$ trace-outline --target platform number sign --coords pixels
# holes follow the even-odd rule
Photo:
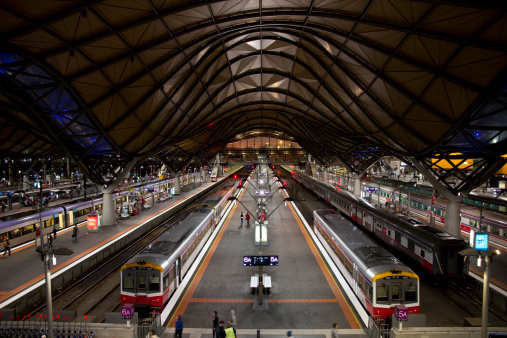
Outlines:
[[[132,304],[124,304],[121,308],[121,313],[122,319],[131,319],[134,313],[134,305]]]
[[[395,315],[399,322],[400,321],[407,321],[408,319],[408,309],[403,305],[396,305],[395,308]]]

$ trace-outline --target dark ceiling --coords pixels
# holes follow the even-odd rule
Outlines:
[[[128,160],[153,156],[185,156],[209,159],[239,135],[258,130],[284,133],[324,163],[336,158],[359,172],[384,154],[423,161],[453,152],[465,153],[467,157],[484,159],[483,164],[492,171],[502,163],[506,140],[507,5],[503,1],[313,0],[281,1],[164,1],[146,0],[48,1],[9,0],[0,2],[0,103],[0,152],[6,157],[27,157],[68,155],[89,169],[108,159],[117,158]]]

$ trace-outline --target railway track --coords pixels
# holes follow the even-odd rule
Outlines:
[[[105,318],[106,313],[119,311],[120,305],[120,269],[123,264],[139,252],[147,245],[159,236],[193,209],[197,203],[203,201],[217,189],[212,189],[211,191],[199,198],[190,205],[177,212],[159,225],[138,239],[138,240],[124,248],[113,257],[94,269],[78,280],[68,286],[60,292],[53,296],[53,312],[60,310],[68,310],[77,311],[77,318],[82,318],[86,316],[95,322],[103,322]],[[27,316],[36,317],[45,312],[47,303],[44,303],[31,311]]]

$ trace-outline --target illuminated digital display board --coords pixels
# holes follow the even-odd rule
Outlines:
[[[244,266],[278,266],[278,256],[276,255],[267,256],[269,255],[265,256],[243,256],[243,260]]]
[[[488,250],[489,234],[487,233],[476,233],[474,237],[474,248],[479,251],[486,251]]]

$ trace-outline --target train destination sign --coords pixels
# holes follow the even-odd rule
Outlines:
[[[278,266],[278,255],[269,255],[271,256],[265,255],[267,256],[243,256],[243,262],[244,266]]]

